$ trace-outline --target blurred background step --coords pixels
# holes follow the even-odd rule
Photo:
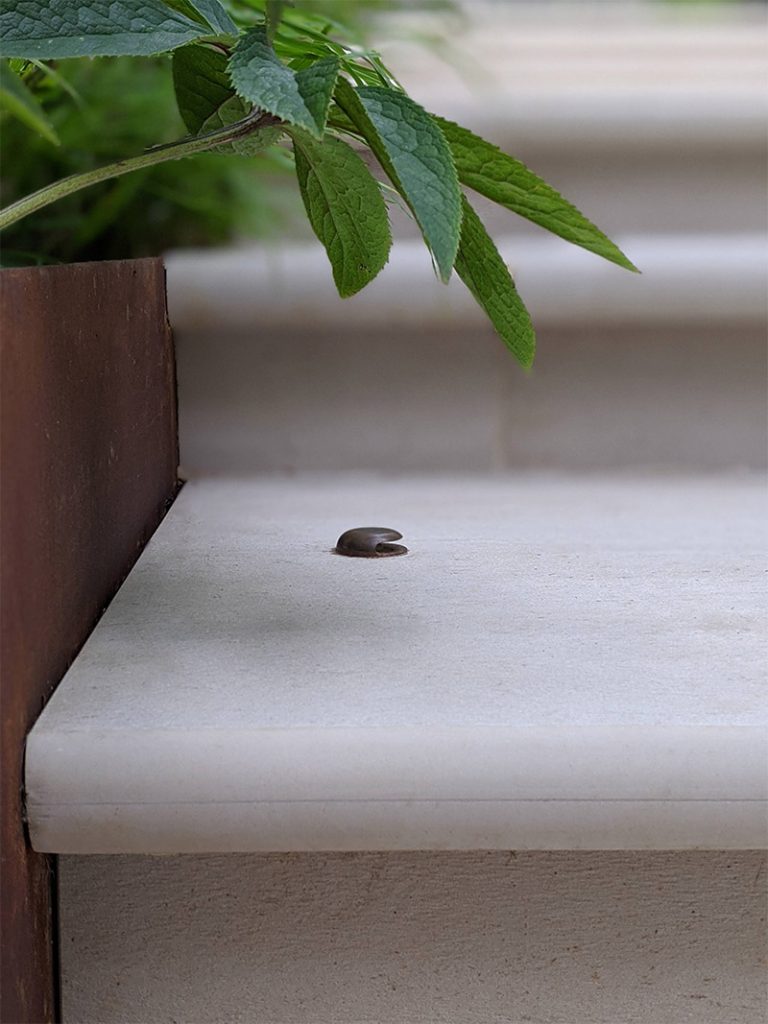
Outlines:
[[[644,272],[634,276],[556,238],[502,239],[500,249],[514,270],[537,327],[538,354],[531,374],[521,371],[457,279],[447,288],[436,282],[421,242],[400,241],[382,275],[363,293],[342,303],[335,294],[325,255],[318,245],[174,254],[167,260],[170,316],[175,328],[179,379],[181,459],[186,475],[353,469],[384,472],[493,471],[535,467],[562,470],[761,471],[765,466],[765,271],[768,249],[763,235],[636,235],[618,239]]]
[[[381,51],[419,102],[484,134],[540,173],[621,244],[643,273],[632,276],[481,200],[477,203],[511,268],[538,330],[538,355],[531,375],[522,374],[457,280],[447,289],[437,284],[414,223],[394,205],[391,209],[397,239],[390,263],[365,293],[341,303],[334,292],[325,253],[305,232],[280,246],[244,244],[222,251],[171,253],[168,258],[169,307],[178,347],[182,464],[188,475],[358,469],[387,472],[492,471],[537,467],[559,470],[761,471],[765,468],[766,288],[766,116],[764,7],[759,4],[527,3],[458,3],[450,9],[410,9],[381,19]]]

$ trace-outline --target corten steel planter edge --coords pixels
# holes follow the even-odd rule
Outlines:
[[[0,276],[0,360],[2,367],[0,423],[0,542],[2,598],[0,605],[0,700],[2,704],[2,977],[0,1019],[4,1024],[37,1024],[58,1019],[54,859],[31,851],[26,840],[23,817],[23,759],[26,734],[177,493],[178,443],[174,349],[166,311],[165,272],[159,258],[1,271]]]

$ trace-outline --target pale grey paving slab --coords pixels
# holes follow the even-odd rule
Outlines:
[[[238,849],[504,846],[515,833],[521,845],[759,845],[765,829],[767,711],[765,641],[765,488],[756,479],[371,478],[315,478],[189,483],[51,701],[29,740],[27,786],[32,835],[40,848],[157,851]],[[411,550],[407,556],[373,561],[340,557],[330,551],[342,530],[367,523],[398,528]]]

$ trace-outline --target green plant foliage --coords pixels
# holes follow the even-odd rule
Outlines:
[[[272,44],[285,7],[291,5],[285,0],[266,0],[265,11],[267,40]]]
[[[47,59],[83,56],[150,55],[171,50],[205,34],[206,30],[200,23],[174,10],[160,0],[92,0],[87,4],[79,0],[4,0],[0,20],[0,56]]]
[[[468,130],[436,116],[435,119],[449,143],[460,181],[493,201],[565,239],[632,271],[637,269],[612,241],[555,190],[522,163]]]
[[[460,243],[455,266],[458,274],[487,315],[500,337],[524,367],[529,368],[532,364],[535,352],[535,334],[529,314],[518,293],[508,269],[478,216],[464,196],[462,200],[463,213]]]
[[[267,40],[265,28],[255,26],[241,37],[229,63],[231,79],[237,93],[252,104],[290,124],[304,128],[320,138],[324,129],[319,127],[313,112],[305,100],[294,72],[281,62]]]
[[[238,33],[238,28],[223,5],[217,0],[165,0],[166,4],[185,16],[204,24],[216,34],[225,35],[236,37]]]
[[[172,58],[173,80],[179,112],[186,126],[193,135],[203,134],[234,123],[246,117],[251,106],[234,92],[227,71],[227,57],[223,52],[201,44],[191,44],[175,51]],[[240,140],[217,147],[215,151],[222,153],[232,152],[243,156],[254,155],[277,141],[283,132],[280,128],[266,127]]]
[[[81,191],[13,224],[1,233],[3,265],[10,263],[14,253],[25,253],[24,263],[124,258],[158,254],[161,249],[224,244],[238,234],[264,237],[298,229],[305,212],[293,185],[293,168],[283,148],[275,147],[256,157],[248,158],[211,152],[180,162],[162,163]],[[64,177],[107,164],[126,154],[140,153],[153,143],[171,141],[185,131],[175,105],[168,57],[136,61],[130,58],[80,59],[61,64],[69,88],[88,100],[77,106],[61,85],[40,73],[36,92],[62,144],[57,147],[6,115],[1,123],[3,206]]]
[[[41,106],[20,77],[12,71],[6,62],[0,62],[0,109],[7,111],[45,138],[54,145],[59,145],[59,140]]]
[[[318,61],[295,73],[298,88],[306,107],[310,114],[317,130],[318,136],[321,137],[325,129],[330,105],[339,70],[339,60],[335,57],[329,57]]]
[[[175,51],[172,57],[173,84],[179,112],[188,130],[195,135],[201,132],[206,121],[236,95],[227,71],[228,58],[222,51],[198,44],[191,44]],[[244,101],[241,105],[243,112],[248,112]]]
[[[296,172],[308,217],[315,233],[325,248],[332,266],[334,281],[341,297],[348,297],[359,291],[375,277],[386,263],[391,245],[391,237],[386,207],[379,188],[363,161],[346,143],[330,136],[320,143],[300,130],[295,129],[290,132],[294,142]]]
[[[461,195],[450,151],[438,127],[426,112],[403,93],[380,87],[362,87],[356,90],[340,79],[336,95],[337,102],[369,145],[397,189],[412,211],[433,254],[442,280],[448,281],[455,261],[459,240],[461,217]]]
[[[628,269],[636,268],[611,240],[556,191],[516,159],[462,127],[429,114],[406,94],[376,51],[344,41],[346,31],[320,10],[298,10],[286,0],[229,0],[228,10],[217,0],[30,0],[7,0],[0,19],[5,54],[25,59],[122,54],[144,55],[172,51],[172,80],[179,112],[190,135],[136,154],[135,139],[126,139],[123,160],[98,165],[99,134],[120,123],[129,100],[121,94],[71,151],[81,153],[81,171],[40,187],[0,211],[0,226],[11,225],[12,236],[20,220],[62,199],[60,210],[70,210],[67,237],[82,247],[131,210],[141,188],[143,197],[170,161],[186,158],[182,189],[174,197],[185,207],[190,221],[212,215],[211,186],[195,187],[193,170],[205,160],[228,162],[260,152],[288,134],[292,141],[300,193],[310,225],[325,248],[340,296],[352,296],[372,280],[387,262],[391,240],[383,189],[343,136],[370,150],[416,219],[440,279],[447,282],[454,267],[503,340],[524,366],[530,366],[536,348],[532,324],[503,259],[461,189],[459,182],[561,237]],[[45,137],[48,150],[57,131],[68,154],[72,139],[49,109],[26,89],[35,76],[49,90],[59,72],[38,64],[31,74],[24,64],[0,70],[0,104]],[[93,205],[80,204],[79,193],[98,182],[100,191]],[[28,164],[16,180],[35,187],[35,166]],[[23,231],[14,238],[17,249],[33,249]],[[285,162],[286,151],[270,148]]]

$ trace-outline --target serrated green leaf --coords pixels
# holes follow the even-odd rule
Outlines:
[[[391,244],[391,237],[386,207],[377,184],[362,159],[345,143],[328,135],[320,143],[300,130],[291,130],[294,146],[296,172],[303,201],[313,230],[325,248],[332,266],[334,281],[341,297],[351,296],[368,284],[386,264]]]
[[[217,0],[163,0],[167,5],[182,14],[194,20],[202,20],[217,35],[238,36],[238,28],[222,4]]]
[[[208,33],[203,26],[168,7],[162,0],[92,0],[88,4],[78,0],[4,0],[0,20],[0,56],[46,59],[86,56],[149,55],[174,49]]]
[[[346,134],[351,135],[357,138],[362,138],[356,126],[346,114],[342,110],[337,103],[332,102],[329,109],[328,116],[328,120],[329,126]]]
[[[239,95],[263,110],[291,124],[304,128],[318,138],[322,136],[322,131],[301,93],[296,75],[282,63],[268,43],[264,26],[257,26],[248,30],[240,39],[229,61],[229,71],[234,88]]]
[[[465,128],[441,118],[434,117],[450,146],[460,181],[486,197],[561,237],[629,270],[638,270],[618,247],[574,206],[520,161],[510,156]]]
[[[500,337],[523,366],[527,368],[532,365],[535,352],[535,334],[529,314],[520,297],[507,267],[477,214],[466,199],[462,197],[463,213],[461,237],[455,265],[457,272],[476,300],[486,313]]]
[[[172,60],[172,74],[176,99],[180,114],[188,130],[193,134],[198,134],[206,120],[235,95],[227,71],[227,57],[224,53],[199,44],[192,44],[178,49],[174,52]],[[248,111],[243,103],[244,113]]]
[[[232,88],[227,69],[227,58],[224,53],[199,44],[191,44],[175,51],[172,61],[172,71],[177,103],[184,123],[191,133],[197,135],[228,125],[245,117],[250,112],[250,105],[236,94]],[[226,152],[241,155],[254,155],[277,141],[281,134],[281,128],[266,127],[240,140],[216,148],[216,152]]]
[[[54,145],[59,145],[59,139],[40,105],[20,77],[14,73],[6,63],[2,62],[0,66],[0,109],[4,109],[45,138]]]
[[[336,101],[369,145],[416,218],[427,244],[433,255],[441,278],[445,281],[449,279],[458,248],[461,220],[461,195],[450,151],[442,134],[429,114],[403,93],[380,87],[363,87],[355,90],[346,80],[339,78],[336,91]]]
[[[332,56],[316,62],[305,69],[294,73],[303,100],[312,117],[319,134],[324,132],[331,100],[339,71],[339,61]]]
[[[195,6],[217,32],[224,35],[237,36],[239,33],[239,29],[223,5],[219,0],[192,0]]]

